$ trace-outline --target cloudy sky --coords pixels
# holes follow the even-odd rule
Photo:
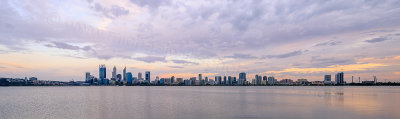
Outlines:
[[[345,81],[351,82],[351,76],[359,77],[363,80],[372,80],[372,76],[376,75],[380,81],[400,81],[400,0],[394,0],[246,0],[117,0],[0,0],[0,77],[24,77],[35,76],[42,80],[84,80],[84,73],[89,72],[98,77],[98,64],[106,64],[109,78],[114,64],[120,74],[124,66],[137,77],[137,72],[152,71],[152,79],[156,76],[167,77],[171,76],[187,78],[195,77],[199,72],[206,76],[225,75],[237,76],[239,72],[247,72],[250,79],[256,74],[294,79],[305,78],[312,80],[323,80],[323,74],[333,74],[344,71],[345,75]]]

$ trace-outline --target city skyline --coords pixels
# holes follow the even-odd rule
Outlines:
[[[282,78],[281,80],[273,75],[265,75],[255,74],[253,79],[250,75],[246,75],[246,72],[241,72],[236,75],[220,75],[216,74],[203,77],[203,74],[198,74],[197,77],[189,76],[191,77],[176,77],[176,79],[182,79],[180,80],[175,80],[175,76],[166,77],[154,76],[153,80],[150,75],[150,71],[145,71],[145,78],[142,77],[142,73],[138,72],[137,76],[135,77],[132,72],[126,71],[126,67],[124,67],[123,72],[123,77],[117,77],[116,75],[122,76],[121,74],[117,74],[115,65],[113,68],[113,75],[108,79],[105,72],[107,67],[103,64],[99,64],[99,77],[95,77],[88,72],[85,73],[85,78],[84,82],[91,84],[100,85],[110,85],[109,81],[113,81],[112,85],[138,85],[144,83],[155,85],[159,85],[161,81],[163,86],[166,79],[170,84],[181,85],[272,85],[276,84],[285,85],[291,85],[295,84],[300,85],[333,85],[360,84],[378,84],[378,80],[378,78],[374,75],[372,80],[369,78],[364,79],[361,81],[360,76],[358,82],[353,81],[354,76],[352,76],[351,81],[346,81],[344,77],[344,72],[339,72],[335,74],[334,80],[332,80],[332,77],[329,73],[323,76],[322,80],[312,81],[305,78],[298,78],[296,82],[293,80],[297,79]],[[381,81],[379,83],[387,83],[387,80]],[[216,77],[213,80],[212,77]]]
[[[91,72],[92,76],[100,77],[98,69],[92,68],[104,63],[109,70],[104,71],[108,78],[117,76],[126,77],[123,69],[135,76],[140,72],[146,78],[146,71],[151,71],[151,79],[174,76],[181,78],[197,77],[201,73],[203,78],[217,75],[224,76],[237,76],[241,72],[246,72],[247,77],[254,77],[258,75],[274,76],[280,79],[300,79],[305,78],[311,81],[323,81],[325,75],[335,76],[339,72],[345,72],[344,81],[358,80],[357,77],[370,78],[377,76],[380,80],[393,81],[400,81],[400,24],[400,2],[395,0],[375,1],[326,1],[322,0],[300,1],[281,1],[277,0],[267,1],[197,1],[163,0],[136,1],[132,0],[113,1],[107,0],[38,1],[20,0],[1,0],[0,5],[0,62],[0,77],[11,77],[15,78],[32,77],[37,77],[42,80],[58,80],[62,81],[79,80],[84,80],[84,72]],[[112,72],[115,65],[116,71]]]

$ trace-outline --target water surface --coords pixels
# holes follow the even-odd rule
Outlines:
[[[305,86],[297,87],[286,87],[282,86],[276,87],[265,86],[249,87],[237,87],[231,86],[213,87],[199,86],[191,87],[187,86],[177,87],[142,87],[138,86],[132,87],[128,87],[124,86],[120,87],[97,87],[94,86],[90,87],[0,87],[0,119],[43,119],[47,118],[51,119],[55,118],[72,119],[117,119],[124,118],[147,119],[209,119],[213,118],[226,119],[237,119],[241,118],[250,119],[270,119],[281,118],[306,119],[400,119],[400,87],[309,87]]]

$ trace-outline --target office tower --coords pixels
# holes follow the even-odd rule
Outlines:
[[[196,77],[191,77],[190,79],[191,85],[196,85]]]
[[[257,85],[261,85],[262,83],[262,76],[260,76],[256,75],[255,79],[256,77],[256,83]]]
[[[173,76],[169,79],[171,79],[171,83],[174,84],[175,82],[175,77]]]
[[[201,80],[202,80],[202,74],[198,74],[198,79]]]
[[[118,81],[120,81],[122,77],[122,75],[121,74],[117,74],[116,79]]]
[[[208,77],[205,77],[205,80],[206,84],[209,82]]]
[[[344,84],[344,76],[343,72],[339,72],[341,73],[337,73],[335,76],[335,80],[337,84]]]
[[[184,82],[183,78],[176,78],[176,81],[179,83],[183,83]]]
[[[374,80],[374,83],[378,83],[377,82],[378,78],[377,80],[376,76],[373,76]]]
[[[240,73],[239,74],[239,80],[243,80],[243,82],[246,82],[246,73],[242,72]]]
[[[127,72],[126,75],[127,79],[127,83],[131,84],[133,80],[133,76],[131,72]]]
[[[101,81],[106,78],[106,67],[103,63],[102,65],[99,65],[99,77],[100,81]]]
[[[215,76],[215,83],[218,84],[219,84],[218,80],[218,76]]]
[[[224,76],[224,80],[223,85],[226,85],[227,83],[227,78],[228,77]]]
[[[258,75],[255,75],[255,84],[258,84]]]
[[[236,77],[233,77],[233,85],[236,85],[237,84],[237,80]]]
[[[359,83],[361,83],[360,78],[359,76],[358,80],[359,78]]]
[[[275,84],[276,80],[273,76],[269,77],[268,78],[268,84],[273,85],[271,84]]]
[[[150,82],[150,71],[146,71],[145,74],[145,79],[149,84]]]
[[[216,84],[221,85],[222,85],[222,77],[220,76],[215,76],[215,80]]]
[[[112,78],[116,79],[116,75],[117,75],[116,71],[116,67],[114,65],[112,73]]]
[[[355,83],[353,82],[354,76],[352,76],[352,83]]]
[[[324,77],[324,81],[331,81],[331,75],[325,75]]]
[[[126,65],[123,70],[123,81],[125,81],[126,83],[127,80],[126,76],[127,78],[126,73]]]
[[[267,76],[263,76],[262,80],[263,78],[263,81],[267,81]]]
[[[230,76],[228,76],[228,83],[226,84],[231,85],[232,85],[232,77]]]
[[[85,78],[86,76],[85,82],[88,82],[86,83],[90,82],[90,77],[91,79],[90,75],[91,77],[90,72],[86,72]]]
[[[142,73],[140,71],[138,74],[138,78],[139,80],[143,80],[142,75]]]

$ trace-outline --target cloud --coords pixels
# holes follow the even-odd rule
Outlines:
[[[191,64],[198,65],[199,63],[187,61],[185,60],[170,60],[173,62],[177,64]]]
[[[358,64],[340,65],[333,65],[323,68],[290,68],[279,71],[270,71],[264,72],[268,74],[271,73],[279,74],[280,73],[308,73],[325,72],[337,72],[354,71],[362,71],[370,69],[380,67],[387,66],[389,65],[377,63],[366,63],[364,64]]]
[[[99,12],[103,14],[105,16],[109,18],[116,18],[122,16],[127,15],[131,12],[129,10],[117,5],[111,5],[111,7],[109,8],[107,8],[99,3],[93,3],[94,5],[90,7],[93,9],[97,12]],[[91,3],[90,1],[89,3]]]
[[[314,45],[313,47],[326,46],[333,46],[341,44],[343,42],[337,41],[329,41],[320,43]]]
[[[225,56],[225,58],[242,59],[256,59],[257,57],[247,54],[243,54],[235,53],[234,55],[230,56]]]
[[[130,0],[131,2],[142,7],[147,7],[145,6],[152,7],[160,7],[158,6],[168,4],[172,1],[168,0]]]
[[[49,42],[51,43],[44,45],[47,47],[51,47],[63,49],[72,50],[81,50],[81,49],[79,46],[70,45],[70,44],[62,42],[54,41]],[[82,48],[83,51],[84,50],[89,50],[91,49],[90,46],[89,46]]]
[[[389,39],[381,37],[379,38],[374,38],[370,40],[365,40],[365,42],[372,43],[382,42]]]
[[[331,57],[326,57],[314,56],[313,58],[312,56],[311,62],[311,66],[309,67],[324,67],[334,65],[343,65],[354,64],[356,63],[354,59],[346,59],[338,57],[339,58]]]
[[[177,66],[169,66],[167,67],[178,69],[184,68],[185,67]]]
[[[150,56],[145,56],[147,57],[142,57],[132,58],[139,61],[147,62],[145,63],[163,62],[167,62],[167,59],[166,61],[165,57]]]
[[[296,51],[295,51],[287,53],[274,55],[266,55],[262,57],[265,58],[278,58],[278,59],[282,58],[286,58],[296,56],[303,54],[303,51],[302,50],[298,50]]]

